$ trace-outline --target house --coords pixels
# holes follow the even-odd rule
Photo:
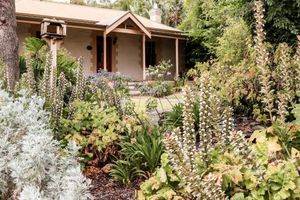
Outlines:
[[[78,57],[82,56],[84,60],[84,69],[85,73],[90,75],[102,69],[112,72],[119,72],[130,77],[134,80],[139,81],[146,79],[146,68],[151,65],[152,66],[163,60],[170,60],[172,64],[172,68],[171,72],[173,77],[177,77],[184,69],[185,63],[185,45],[186,35],[180,30],[159,23],[161,19],[161,11],[157,8],[153,8],[150,13],[152,20],[136,15],[130,12],[70,4],[35,0],[16,0],[17,32],[19,38],[20,48],[20,53],[22,53],[22,45],[26,37],[40,37],[41,23],[45,18],[50,19],[62,20],[66,23],[67,31],[66,37],[63,39],[62,46],[70,51],[73,56]]]

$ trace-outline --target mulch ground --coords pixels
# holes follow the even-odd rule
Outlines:
[[[120,184],[113,181],[111,177],[109,177],[109,175],[102,173],[97,176],[93,177],[92,181],[92,185],[91,192],[95,199],[96,200],[134,200],[135,195],[135,191],[136,189],[137,191],[138,187],[130,186],[124,186]]]
[[[134,200],[136,195],[136,192],[139,188],[139,182],[134,183],[130,184],[132,185],[126,186],[114,181],[108,174],[108,172],[110,168],[109,164],[101,168],[92,167],[92,166],[87,167],[85,171],[85,175],[92,181],[92,186],[90,190],[90,191],[93,196],[95,200]]]
[[[252,133],[256,130],[258,130],[264,127],[264,126],[261,122],[257,122],[256,120],[243,116],[235,116],[234,118],[235,128],[237,131],[241,131],[247,136],[245,137],[250,137]]]

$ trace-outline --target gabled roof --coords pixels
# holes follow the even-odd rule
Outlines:
[[[124,11],[109,9],[86,6],[70,4],[59,3],[43,1],[35,0],[16,0],[16,12],[17,18],[20,17],[50,18],[54,18],[64,20],[68,23],[69,22],[78,22],[88,24],[96,25],[104,27],[108,27],[115,23],[123,17],[128,14],[128,17],[135,18],[138,23],[137,25],[144,27],[148,30],[156,32],[162,32],[180,35],[184,33],[178,29],[152,21],[146,18]]]
[[[117,20],[111,22],[106,28],[106,34],[110,33],[111,32],[116,28],[127,20],[129,19],[133,21],[136,26],[150,38],[151,38],[151,34],[147,29],[135,16],[135,15],[130,12],[126,12],[124,15]]]

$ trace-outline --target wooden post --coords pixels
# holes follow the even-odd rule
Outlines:
[[[146,46],[145,48],[146,44],[145,46],[146,41],[146,37],[145,34],[143,34],[142,39],[142,59],[143,75],[143,81],[147,80],[146,79]]]
[[[175,78],[178,78],[179,76],[179,41],[177,37],[175,41],[176,51],[175,49],[176,53],[176,65],[175,68],[176,66]]]
[[[107,34],[106,36],[106,31],[104,31],[103,34],[103,67],[104,71],[107,71],[107,42],[106,38]]]

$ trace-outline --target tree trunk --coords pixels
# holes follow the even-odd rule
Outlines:
[[[15,85],[16,81],[18,81],[19,77],[19,71],[18,48],[18,40],[16,30],[17,25],[16,21],[15,8],[15,0],[0,0],[0,57],[6,65],[7,69],[6,68],[7,83],[8,89],[13,89]]]

